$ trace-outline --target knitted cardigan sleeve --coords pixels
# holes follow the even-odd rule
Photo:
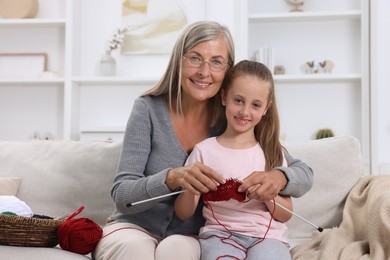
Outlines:
[[[302,196],[312,188],[313,182],[313,170],[306,164],[300,160],[293,158],[290,154],[286,153],[284,154],[288,164],[288,167],[276,167],[275,169],[283,172],[287,178],[288,182],[286,187],[279,193],[283,195],[287,195],[298,198]]]
[[[131,114],[127,124],[123,144],[122,152],[117,172],[111,192],[114,201],[119,211],[125,213],[135,213],[142,212],[154,206],[158,201],[150,203],[145,203],[128,208],[127,205],[134,202],[147,199],[169,193],[171,192],[165,183],[167,171],[174,167],[182,166],[187,156],[180,147],[174,145],[176,139],[171,131],[167,122],[167,110],[164,106],[163,99],[151,98],[138,98],[133,106]]]

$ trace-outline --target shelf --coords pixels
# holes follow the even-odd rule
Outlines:
[[[106,141],[111,142],[115,141],[119,142],[123,141],[124,134],[125,130],[125,126],[121,127],[90,127],[86,129],[84,129],[80,131],[80,141]]]
[[[274,75],[274,78],[275,82],[286,83],[294,83],[299,82],[297,83],[312,82],[320,83],[325,82],[353,82],[360,81],[361,79],[361,75],[359,74],[297,74],[289,75],[285,74],[287,75]]]
[[[308,22],[312,21],[343,20],[360,19],[361,15],[361,12],[357,10],[351,10],[351,11],[317,12],[296,12],[280,13],[252,14],[248,16],[249,22],[284,22],[303,21]]]
[[[65,19],[0,19],[0,28],[3,27],[15,28],[19,27],[25,29],[25,28],[42,27],[65,27],[66,22]]]
[[[0,78],[0,86],[3,85],[47,85],[60,84],[64,84],[64,78],[60,77],[62,78],[50,78],[46,79],[38,78]]]
[[[151,76],[149,77],[79,77],[73,78],[73,82],[76,83],[83,85],[94,85],[113,84],[117,85],[128,84],[144,84],[142,85],[150,84],[154,84],[161,78],[156,76]]]
[[[117,127],[89,127],[85,128],[80,131],[82,133],[124,133],[125,131],[125,126],[121,127],[119,126]]]

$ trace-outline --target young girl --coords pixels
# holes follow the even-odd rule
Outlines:
[[[175,203],[175,210],[178,217],[184,221],[194,214],[199,202],[204,201],[203,214],[206,221],[205,226],[200,229],[201,259],[213,260],[222,258],[241,259],[291,259],[285,234],[286,228],[285,222],[291,218],[291,214],[275,204],[275,202],[291,210],[292,206],[291,197],[278,195],[274,201],[258,201],[254,193],[259,192],[261,184],[243,193],[237,189],[241,180],[254,171],[265,171],[278,166],[285,166],[286,162],[283,154],[283,148],[279,140],[279,118],[276,103],[274,86],[272,74],[266,66],[258,62],[243,60],[228,71],[223,82],[221,92],[222,104],[226,110],[219,117],[225,127],[223,133],[216,137],[209,138],[197,144],[188,158],[186,163],[192,163],[199,161],[211,167],[221,174],[233,189],[227,192],[225,183],[218,186],[218,190],[201,195],[187,191],[179,195]],[[223,197],[229,193],[230,198]]]

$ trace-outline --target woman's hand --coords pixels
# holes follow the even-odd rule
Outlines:
[[[254,172],[248,176],[243,180],[241,185],[238,190],[240,192],[246,192],[248,199],[256,199],[262,201],[268,201],[275,198],[278,194],[287,184],[287,180],[285,176],[281,171],[277,170],[273,170],[269,171],[263,171],[265,172],[258,171]]]
[[[211,190],[215,191],[219,185],[225,183],[225,181],[223,177],[215,171],[209,167],[199,162],[195,162],[197,163],[187,165],[182,167],[175,168],[168,171],[166,180],[166,184],[169,189],[173,191],[180,187],[184,189],[197,195],[208,192]]]

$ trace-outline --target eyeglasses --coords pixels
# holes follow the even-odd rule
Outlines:
[[[224,70],[227,68],[228,64],[221,61],[217,59],[214,59],[210,61],[203,61],[201,57],[194,55],[196,56],[187,57],[183,56],[183,59],[187,61],[188,66],[195,68],[199,68],[203,66],[206,63],[208,63],[211,71],[215,72],[219,72]]]

